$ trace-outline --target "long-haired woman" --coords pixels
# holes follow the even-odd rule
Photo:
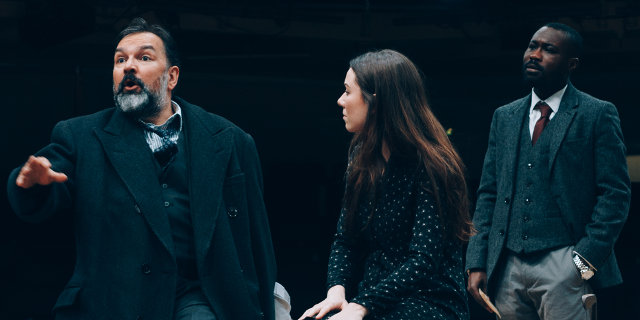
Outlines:
[[[330,320],[355,319],[444,319],[468,319],[468,307],[464,281],[462,259],[462,244],[472,235],[473,227],[470,220],[464,166],[442,127],[429,108],[420,72],[408,58],[393,50],[383,50],[364,54],[352,60],[345,81],[345,91],[337,103],[342,107],[346,130],[355,133],[351,145],[343,207],[331,252],[328,271],[327,298],[305,312],[301,318],[310,317],[323,318],[329,311],[338,312]],[[359,281],[357,295],[349,302],[345,300],[345,289],[354,281]],[[354,279],[354,270],[363,262],[365,271],[363,279]]]

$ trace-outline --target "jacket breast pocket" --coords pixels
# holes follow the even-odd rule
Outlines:
[[[588,145],[589,141],[590,140],[586,137],[580,137],[576,138],[568,139],[564,141],[563,141],[561,145],[563,149],[569,149],[584,148]]]
[[[77,303],[79,293],[82,288],[80,287],[66,287],[60,295],[53,309],[53,313],[56,313],[70,311],[71,307]]]
[[[245,182],[245,177],[244,173],[241,173],[228,177],[225,178],[223,186],[226,188],[237,184],[244,184]]]
[[[567,169],[571,172],[579,173],[582,171],[586,170],[592,166],[593,150],[590,139],[586,137],[564,140],[561,144],[556,159],[556,163],[561,167],[569,166]]]

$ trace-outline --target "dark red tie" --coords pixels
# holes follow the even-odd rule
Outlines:
[[[543,101],[539,101],[534,107],[534,109],[539,109],[541,113],[540,119],[536,122],[533,133],[532,138],[532,147],[536,143],[542,132],[547,125],[549,121],[549,117],[552,111],[552,109]]]

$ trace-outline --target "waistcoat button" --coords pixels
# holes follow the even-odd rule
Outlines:
[[[141,212],[140,208],[136,205],[135,204],[134,208],[137,213],[141,213]]]
[[[232,206],[228,208],[228,213],[229,217],[234,218],[237,216],[237,212],[238,212],[237,208]]]
[[[151,273],[151,268],[149,264],[150,263],[144,263],[141,268],[141,270],[144,274],[148,274]]]

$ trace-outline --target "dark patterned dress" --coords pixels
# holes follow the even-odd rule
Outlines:
[[[391,157],[386,166],[382,181],[382,189],[371,223],[361,234],[360,239],[353,241],[348,238],[342,226],[345,212],[343,208],[332,248],[328,271],[327,288],[337,285],[349,286],[354,279],[354,272],[364,255],[364,277],[359,283],[357,296],[351,301],[367,307],[372,316],[365,319],[469,319],[468,304],[464,282],[462,258],[462,247],[453,240],[443,240],[442,226],[434,196],[423,188],[432,189],[424,171],[416,170],[416,163]],[[358,214],[359,226],[364,227],[371,212],[370,203],[361,204]]]

